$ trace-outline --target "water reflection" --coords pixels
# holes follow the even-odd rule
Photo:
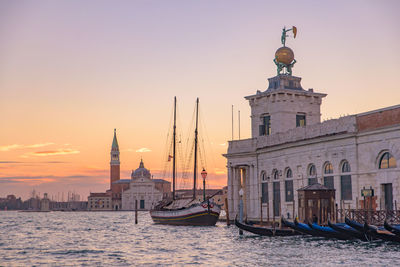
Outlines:
[[[192,227],[159,225],[153,224],[148,213],[143,212],[139,213],[139,225],[134,224],[134,214],[130,212],[68,212],[28,213],[7,211],[9,212],[0,212],[0,253],[1,265],[39,265],[43,264],[56,265],[110,265],[115,266],[138,265],[184,265],[188,264],[222,266],[334,266],[338,265],[349,266],[357,265],[376,266],[400,266],[400,245],[384,242],[367,243],[359,241],[334,241],[321,238],[296,236],[288,237],[261,237],[245,233],[242,237],[238,235],[238,229],[233,225],[229,227],[220,222],[214,227]]]

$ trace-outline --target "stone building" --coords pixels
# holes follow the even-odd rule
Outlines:
[[[170,183],[161,179],[157,179],[157,184],[154,179],[152,179],[150,171],[144,167],[143,161],[141,160],[139,168],[132,172],[131,176],[131,180],[129,184],[129,189],[122,191],[122,210],[134,210],[136,199],[138,202],[138,210],[149,210],[154,207],[157,203],[163,199],[164,194],[168,195],[170,191]]]
[[[112,197],[107,193],[91,193],[88,198],[88,210],[91,211],[108,211],[113,210],[112,203]]]
[[[264,218],[274,216],[278,219],[281,215],[292,218],[298,213],[298,189],[315,183],[319,183],[336,190],[335,196],[338,206],[356,208],[362,205],[361,188],[373,188],[375,193],[373,208],[393,209],[395,203],[400,200],[400,105],[380,109],[321,122],[320,106],[326,94],[316,92],[312,89],[304,90],[301,85],[301,78],[285,73],[268,79],[269,85],[265,91],[257,91],[255,95],[246,96],[251,109],[251,139],[229,141],[227,154],[228,182],[228,196],[230,217],[234,218],[237,213],[240,199],[239,190],[243,188],[244,215],[249,219],[260,220],[261,209]]]

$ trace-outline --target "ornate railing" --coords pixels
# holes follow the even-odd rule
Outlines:
[[[337,222],[344,222],[344,218],[346,217],[357,222],[362,223],[366,222],[373,225],[383,225],[386,219],[390,224],[400,224],[400,210],[368,210],[346,209],[337,209]]]

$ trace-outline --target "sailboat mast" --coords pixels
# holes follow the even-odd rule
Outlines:
[[[175,189],[176,181],[176,95],[174,98],[174,117],[173,134],[173,200],[175,200],[175,193],[176,187]]]
[[[196,105],[196,118],[195,135],[195,140],[194,157],[194,175],[193,195],[193,199],[197,198],[196,197],[196,187],[197,169],[197,155],[198,137],[198,112],[199,98],[197,98]]]

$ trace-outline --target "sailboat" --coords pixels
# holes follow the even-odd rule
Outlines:
[[[196,106],[196,121],[194,146],[194,163],[193,186],[193,197],[188,199],[178,199],[175,192],[176,188],[176,96],[174,99],[174,115],[173,138],[173,199],[168,203],[163,203],[157,206],[149,212],[152,218],[155,223],[173,225],[212,226],[216,224],[221,210],[220,206],[212,201],[211,197],[205,198],[205,185],[203,189],[203,201],[197,200],[196,195],[197,166],[198,134],[198,110],[199,100],[197,97]]]

